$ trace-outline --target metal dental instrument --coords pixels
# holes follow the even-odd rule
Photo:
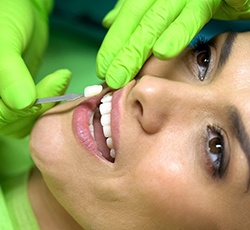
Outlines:
[[[73,101],[82,97],[90,97],[98,94],[103,90],[103,86],[101,85],[94,85],[92,86],[88,86],[84,89],[84,93],[82,94],[76,94],[70,93],[72,94],[67,94],[60,96],[49,97],[43,98],[38,98],[35,102],[34,104],[38,104],[49,103],[53,102],[53,103],[57,102],[66,101]],[[0,98],[1,100],[1,96]]]
[[[72,101],[82,97],[84,97],[84,95],[82,94],[64,94],[66,95],[58,96],[43,98],[38,98],[35,102],[34,104],[39,104],[48,103],[55,102],[68,101]]]
[[[84,94],[67,94],[60,96],[51,97],[45,98],[40,98],[35,101],[35,104],[40,104],[53,102],[68,101],[72,101],[85,96],[86,97],[88,97],[93,96],[98,94],[103,90],[103,86],[101,85],[93,85],[91,86],[87,86],[84,90]]]
[[[35,104],[52,103],[64,101],[73,101],[82,97],[84,97],[84,94],[64,94],[66,95],[58,96],[48,97],[44,98],[40,98],[36,99],[35,103],[33,104]],[[1,96],[0,99],[1,101]]]

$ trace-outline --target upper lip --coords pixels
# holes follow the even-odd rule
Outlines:
[[[128,98],[127,97],[135,85],[136,84],[136,80],[132,80],[131,82],[127,84],[124,88],[117,90],[113,92],[112,106],[111,117],[111,130],[114,148],[116,151],[116,161],[119,156],[120,136],[121,131],[120,128],[122,120],[122,114],[126,111],[124,110],[125,102],[126,102]]]

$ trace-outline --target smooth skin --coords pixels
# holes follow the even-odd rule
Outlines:
[[[208,0],[204,1],[196,0],[119,0],[115,7],[105,18],[103,22],[105,26],[110,28],[106,36],[98,53],[97,60],[97,75],[106,81],[109,86],[116,89],[122,87],[130,81],[139,71],[145,62],[152,53],[157,57],[164,60],[175,57],[185,48],[208,21],[212,18],[224,20],[250,19],[250,1],[246,0]]]
[[[114,163],[105,161],[82,148],[72,131],[72,122],[73,110],[80,101],[60,105],[45,113],[36,124],[31,135],[31,153],[36,164],[42,175],[36,176],[32,174],[29,186],[37,191],[30,190],[29,195],[36,214],[44,208],[44,203],[39,202],[40,192],[47,191],[41,195],[50,197],[54,202],[46,202],[47,205],[57,203],[46,209],[54,215],[47,215],[48,221],[52,218],[67,222],[67,213],[86,230],[135,229],[186,229],[217,229],[221,230],[250,229],[249,160],[250,106],[249,102],[250,94],[250,59],[249,55],[250,45],[250,32],[238,34],[223,34],[216,37],[211,44],[211,57],[207,56],[207,49],[197,51],[187,48],[177,57],[165,62],[152,56],[141,70],[138,76],[121,90],[122,95],[118,104],[121,112],[118,125],[119,137],[116,143],[116,158]],[[199,79],[199,69],[204,66],[208,68],[204,80]],[[222,150],[224,163],[212,161],[212,155],[222,157]],[[43,220],[44,216],[40,214],[37,221]],[[246,129],[243,133],[243,123]],[[240,115],[236,116],[236,109]],[[209,68],[206,61],[209,60]],[[214,141],[219,140],[218,145]],[[119,109],[115,106],[113,110]]]

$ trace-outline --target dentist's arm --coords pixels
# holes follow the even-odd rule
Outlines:
[[[104,24],[107,27],[111,26],[97,55],[97,73],[98,77],[105,79],[108,85],[113,88],[120,88],[133,79],[149,56],[153,53],[158,59],[168,59],[176,56],[184,49],[207,22],[213,17],[219,19],[237,19],[250,18],[250,0],[208,0],[204,1],[198,0],[119,0],[116,6],[104,19]]]

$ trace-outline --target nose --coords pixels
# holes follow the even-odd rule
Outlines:
[[[178,122],[182,122],[190,117],[194,111],[198,112],[198,110],[204,108],[202,105],[209,99],[208,95],[199,89],[200,87],[196,85],[191,85],[183,82],[179,82],[147,75],[141,78],[136,84],[131,92],[134,104],[141,110],[138,116],[139,121],[144,130],[148,133],[152,134],[157,132],[167,124],[170,124],[171,121]]]

